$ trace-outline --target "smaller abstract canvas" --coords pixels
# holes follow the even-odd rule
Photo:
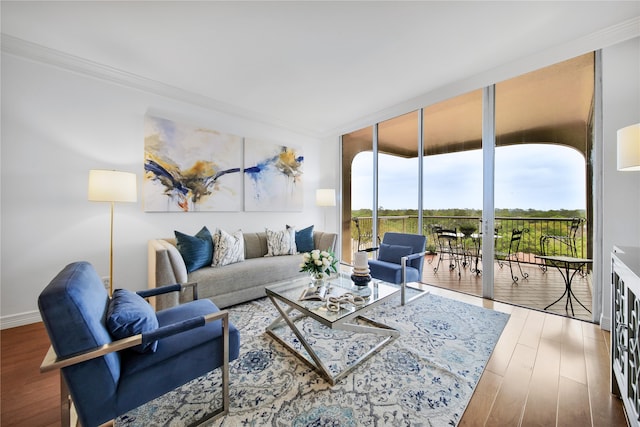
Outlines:
[[[245,211],[303,211],[303,169],[304,157],[300,148],[280,145],[257,140],[245,139],[245,160],[244,164],[245,200]]]

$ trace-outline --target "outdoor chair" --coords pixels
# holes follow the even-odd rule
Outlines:
[[[194,379],[221,367],[222,405],[195,422],[217,418],[227,413],[229,406],[229,361],[238,358],[240,342],[239,331],[229,322],[228,311],[220,311],[209,299],[197,300],[196,285],[171,285],[137,292],[116,289],[111,299],[100,278],[90,263],[76,262],[66,266],[41,293],[38,300],[39,310],[51,342],[51,346],[41,366],[41,372],[60,369],[62,425],[69,425],[72,403],[82,426],[88,427],[101,425]],[[157,312],[143,299],[168,292],[182,292],[190,288],[194,293],[194,301]]]
[[[584,222],[586,221],[585,218],[579,218],[572,218],[566,235],[543,235],[540,239],[540,247],[542,255],[565,255],[578,258],[578,256],[576,236],[578,231]],[[550,251],[548,247],[553,244],[553,249],[560,248],[560,251],[554,250]],[[541,266],[543,272],[546,272],[546,265]]]
[[[508,263],[513,283],[517,283],[519,279],[517,275],[514,274],[512,263],[516,263],[523,279],[527,279],[529,275],[525,272],[523,272],[518,255],[519,251],[519,247],[523,233],[528,233],[530,230],[525,228],[521,230],[517,229],[513,229],[512,231],[507,253],[496,251],[495,255],[498,262],[499,267],[502,268],[504,263]]]
[[[362,251],[366,249],[371,249],[375,250],[375,245],[379,245],[380,241],[379,235],[378,237],[377,235],[374,243],[372,228],[372,220],[369,218],[365,218],[355,217],[353,219],[356,229],[358,237],[358,244],[357,242],[358,251]],[[369,248],[366,248],[368,244]]]
[[[425,252],[426,239],[425,235],[390,232],[386,232],[383,237],[382,242],[379,247],[375,248],[366,249],[367,252],[378,251],[377,258],[368,260],[371,277],[390,283],[401,285],[401,304],[404,305],[423,294],[423,292],[411,298],[407,301],[405,296],[406,284],[409,282],[418,282],[422,281],[422,276]]]
[[[437,273],[444,259],[446,258],[448,262],[448,267],[451,272],[457,268],[459,278],[461,275],[460,268],[461,260],[465,255],[464,247],[460,244],[459,235],[456,229],[449,229],[441,228],[436,231],[436,236],[438,248],[438,260],[433,273]]]

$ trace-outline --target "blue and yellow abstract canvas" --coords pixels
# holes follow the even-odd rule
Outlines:
[[[245,194],[245,211],[303,211],[303,171],[304,157],[300,148],[280,145],[257,140],[245,139],[245,166],[244,170]]]
[[[191,125],[180,124],[170,120],[151,116],[145,116],[145,150],[143,191],[145,211],[154,212],[231,211],[240,211],[242,207],[242,179],[241,175],[242,155],[242,141],[241,137]]]

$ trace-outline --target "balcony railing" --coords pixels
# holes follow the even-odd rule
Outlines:
[[[587,238],[586,222],[581,218],[548,218],[526,217],[495,217],[495,253],[508,253],[511,234],[514,229],[525,230],[518,249],[518,260],[525,263],[536,263],[535,255],[572,255],[584,258],[587,252]],[[438,227],[453,229],[466,236],[477,233],[480,228],[481,218],[473,216],[423,216],[423,230],[418,231],[418,216],[384,216],[378,217],[377,232],[378,236],[375,245],[372,236],[372,217],[353,217],[351,233],[352,241],[352,252],[378,245],[385,232],[421,233],[427,236],[427,251],[437,252],[437,246],[434,231]]]

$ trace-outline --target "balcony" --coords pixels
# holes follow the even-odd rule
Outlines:
[[[495,217],[495,252],[502,255],[494,261],[494,299],[500,301],[530,308],[542,310],[562,295],[565,289],[564,280],[556,268],[546,265],[534,256],[545,253],[549,255],[570,255],[587,258],[587,232],[585,223],[582,219],[567,218],[502,217]],[[428,284],[478,296],[482,296],[482,274],[475,272],[475,262],[478,251],[473,244],[470,236],[479,230],[480,218],[472,216],[424,216],[422,233],[427,236],[427,244],[423,282]],[[439,227],[458,230],[458,242],[460,263],[450,270],[448,259],[438,267],[439,250],[434,233]],[[418,217],[414,216],[378,216],[378,242],[386,231],[417,233]],[[351,252],[373,246],[371,217],[357,217],[352,219]],[[592,300],[591,273],[586,269],[576,274],[572,283],[572,290],[581,303],[591,310]],[[513,279],[509,266],[504,259],[508,257],[511,234],[513,229],[524,230],[517,253],[511,254],[512,265],[517,282]],[[589,321],[593,320],[591,314],[574,301],[574,318]],[[564,298],[546,311],[567,316]],[[481,251],[478,269],[482,268]],[[567,245],[567,236],[571,241],[572,246]],[[556,238],[545,238],[545,236],[556,236]],[[516,258],[519,263],[519,268],[515,263]]]

